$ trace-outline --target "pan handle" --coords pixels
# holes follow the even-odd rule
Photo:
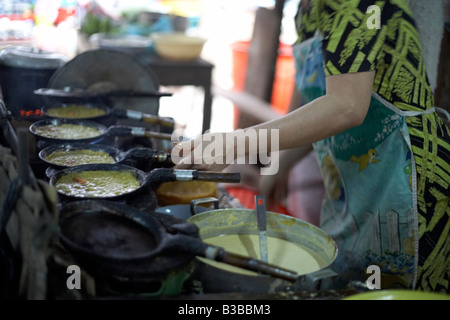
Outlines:
[[[171,164],[172,164],[171,158],[171,154],[166,152],[156,150],[147,148],[133,148],[126,152],[122,160],[131,160],[133,159],[141,161],[155,161],[159,163],[163,163],[167,162]]]
[[[159,117],[148,114],[142,114],[142,121],[151,124],[157,124],[171,128],[174,128],[175,124],[174,120],[172,118],[166,117]]]
[[[150,184],[154,187],[156,187],[162,183],[166,182],[181,181],[191,181],[195,180],[202,181],[221,182],[232,183],[240,183],[240,173],[218,172],[205,171],[191,170],[177,169],[163,168],[156,168],[151,171],[148,177]]]
[[[200,204],[210,203],[212,202],[215,210],[219,209],[219,201],[217,198],[211,197],[209,197],[207,198],[193,199],[190,203],[190,207],[191,215],[193,215],[197,214],[196,210],[196,206]]]
[[[228,183],[239,183],[240,181],[240,173],[226,172],[218,172],[204,171],[200,171],[194,170],[194,180],[205,181],[221,182]]]
[[[115,91],[112,91],[104,94],[104,96],[111,97],[109,96],[124,97],[168,97],[172,96],[172,93],[167,92],[153,91],[143,91],[123,90],[119,90]]]
[[[175,123],[173,119],[168,117],[161,117],[149,114],[146,114],[138,111],[121,109],[113,109],[112,112],[114,115],[118,117],[132,119],[140,121],[151,124],[157,124],[168,127],[173,128],[174,128]]]
[[[231,265],[250,270],[275,277],[283,279],[291,282],[295,282],[298,278],[298,274],[292,271],[276,266],[267,263],[257,259],[251,258],[246,257],[229,252],[225,251],[223,248],[218,247],[208,246],[207,250],[205,253],[206,258],[225,263]]]
[[[148,138],[152,138],[156,139],[172,141],[172,135],[170,134],[158,132],[150,131],[146,130],[144,136]]]
[[[114,125],[109,127],[105,133],[105,135],[114,136],[130,136],[143,137],[159,139],[166,140],[171,140],[171,134],[164,133],[158,132],[150,131],[143,127],[123,126],[118,125]]]
[[[132,134],[132,127],[126,126],[116,125],[112,125],[114,126],[111,126],[106,130],[104,134],[110,136],[131,136]]]
[[[172,135],[167,133],[158,132],[147,130],[146,128],[140,127],[130,127],[132,136],[141,137],[153,138],[156,139],[167,140],[171,141],[172,139]]]
[[[197,238],[191,236],[180,234],[168,235],[164,238],[166,242],[161,244],[161,250],[178,250],[182,252],[187,252],[201,257],[231,265],[248,270],[254,271],[263,274],[286,280],[294,283],[298,278],[298,274],[292,271],[264,262],[255,258],[251,258],[229,252],[228,252],[223,248],[210,245]]]

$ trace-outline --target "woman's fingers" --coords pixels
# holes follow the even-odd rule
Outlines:
[[[209,135],[203,135],[193,140],[178,142],[174,143],[171,156],[172,160],[175,164],[175,169],[192,169],[201,170],[220,171],[224,169],[229,165],[226,162],[226,154],[224,146],[217,144],[214,139],[210,139]]]

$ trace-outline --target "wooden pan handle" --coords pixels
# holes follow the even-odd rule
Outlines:
[[[171,128],[174,128],[175,122],[172,118],[168,117],[162,117],[150,114],[143,113],[139,111],[132,110],[126,109],[125,110],[121,109],[114,109],[113,112],[116,116],[141,121],[150,124],[157,124]]]
[[[146,131],[144,136],[148,138],[152,138],[164,140],[168,140],[171,141],[171,139],[172,135],[170,134],[158,132],[150,131]]]
[[[154,116],[155,115],[146,114],[142,114],[142,118],[141,121],[146,123],[153,124],[157,124],[168,127],[174,127],[174,120],[170,118]]]
[[[195,179],[201,181],[223,182],[230,183],[239,183],[241,178],[240,177],[240,173],[223,172],[201,171],[198,171],[194,172]]]

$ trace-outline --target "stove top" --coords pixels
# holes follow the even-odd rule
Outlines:
[[[142,287],[134,287],[131,292],[126,279],[115,278],[113,283],[114,287],[111,291],[105,291],[106,295],[102,296],[97,292],[88,292],[86,297],[78,295],[74,298],[105,298],[132,297],[138,299],[193,299],[268,299],[338,299],[350,293],[361,291],[353,289],[345,291],[323,290],[319,292],[307,292],[251,293],[203,293],[196,279],[192,277],[193,273],[191,268],[196,267],[190,263],[183,268],[172,274],[170,278],[158,279],[148,279],[142,282]],[[56,245],[53,260],[49,262],[49,283],[59,283],[62,288],[52,288],[52,296],[56,298],[67,297],[68,291],[65,286],[68,275],[66,269],[68,265],[78,263],[60,246]],[[155,194],[149,186],[132,195],[125,198],[114,200],[119,204],[123,204],[147,213],[152,214],[157,206],[157,199]],[[46,144],[31,144],[30,157],[29,164],[37,179],[48,181],[45,172],[48,166],[38,158],[37,151],[43,148]],[[219,188],[223,196],[218,207],[225,208],[237,208],[242,207],[238,201]],[[115,139],[110,144],[123,150],[134,147],[143,141],[129,139],[120,142]],[[158,289],[162,281],[167,281],[173,284],[173,292],[162,292]],[[89,274],[82,273],[86,282],[91,282],[91,286],[101,285]],[[75,200],[62,197],[58,197],[58,206],[61,207]],[[25,121],[19,121],[19,126],[28,128],[29,124]],[[141,166],[145,169],[145,164],[135,164]],[[74,292],[69,290],[71,295]]]

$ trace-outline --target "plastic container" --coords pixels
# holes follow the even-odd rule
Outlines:
[[[37,48],[25,46],[11,46],[0,51],[0,85],[4,101],[8,109],[15,116],[22,116],[31,110],[38,110],[43,106],[44,102],[41,97],[34,94],[34,90],[46,87],[51,77],[56,70],[67,62],[67,58],[60,54],[41,50]]]
[[[203,49],[206,40],[200,37],[190,36],[184,33],[180,32],[176,32],[172,33],[155,33],[150,35],[154,42],[154,47],[156,52],[160,57],[172,60],[181,60],[179,61],[191,60],[199,58]]]

